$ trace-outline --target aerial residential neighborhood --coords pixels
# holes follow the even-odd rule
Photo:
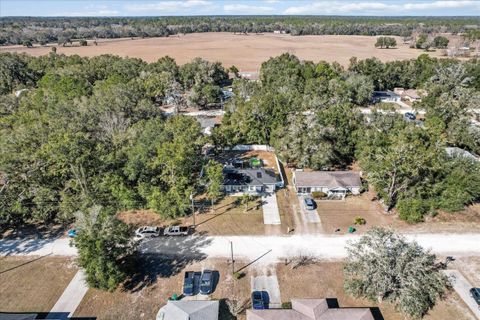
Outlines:
[[[4,0],[0,2],[0,320],[69,319],[238,320],[480,320],[480,4],[476,1],[408,1],[224,0],[52,1]]]

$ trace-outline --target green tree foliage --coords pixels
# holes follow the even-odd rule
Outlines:
[[[408,317],[416,319],[421,318],[436,304],[437,300],[443,298],[449,286],[448,278],[441,272],[445,265],[436,261],[436,256],[425,250],[415,242],[411,242],[389,230],[378,228],[372,228],[356,242],[350,243],[346,247],[348,255],[344,270],[345,280],[344,286],[346,291],[356,297],[363,297],[375,301],[384,301],[392,303],[396,308]]]
[[[384,200],[389,209],[393,208],[399,198],[413,196],[418,189],[428,188],[439,169],[439,155],[443,153],[442,145],[438,143],[437,139],[425,130],[412,124],[406,124],[399,115],[391,128],[384,128],[380,122],[373,123],[371,127],[364,132],[358,148],[358,159],[361,166],[367,173],[367,179],[375,188],[378,193]]]
[[[449,42],[448,38],[447,38],[443,36],[436,36],[433,41],[433,46],[438,49],[444,49],[448,47]]]
[[[209,162],[205,165],[204,169],[206,189],[207,196],[212,199],[212,203],[214,202],[223,195],[222,187],[223,183],[223,165],[213,160],[209,160]]]
[[[0,63],[6,69],[0,76],[0,82],[7,94],[20,87],[27,86],[27,90],[18,98],[12,95],[2,96],[0,107],[0,172],[7,183],[0,187],[0,225],[16,225],[29,222],[71,221],[74,213],[86,205],[98,204],[119,209],[153,208],[166,216],[175,216],[186,211],[189,195],[194,187],[201,167],[200,147],[202,143],[200,127],[195,119],[179,117],[165,121],[154,103],[165,94],[168,81],[175,82],[175,76],[167,71],[156,72],[147,70],[159,69],[159,63],[152,69],[137,59],[124,59],[112,56],[101,56],[90,59],[76,56],[68,57],[54,54],[36,58],[6,54]],[[174,70],[169,59],[162,59],[160,63],[168,66],[165,70]]]
[[[99,207],[93,207],[87,210],[77,212],[76,229],[77,227],[77,235],[74,239],[75,246],[78,248],[79,255],[77,260],[79,265],[85,270],[86,280],[90,287],[105,290],[112,291],[118,287],[126,278],[124,262],[135,250],[136,243],[132,241],[132,236],[133,232],[132,228],[114,217],[112,211],[108,209]]]
[[[380,47],[381,49],[386,48],[386,49],[396,47],[397,44],[395,38],[391,37],[379,37],[376,42],[375,45],[375,47]]]
[[[423,49],[426,51],[428,51],[432,45],[432,44],[428,38],[428,35],[426,34],[421,34],[417,39],[415,45],[416,48],[419,49]]]

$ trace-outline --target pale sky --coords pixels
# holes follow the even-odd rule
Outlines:
[[[480,0],[459,0],[443,1],[423,0],[417,1],[383,0],[347,1],[339,0],[335,1],[305,0],[199,0],[159,0],[155,1],[129,0],[95,0],[0,0],[0,17],[9,16],[144,16],[233,15],[360,15],[383,16],[480,16]]]

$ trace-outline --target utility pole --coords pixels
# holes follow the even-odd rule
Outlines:
[[[196,226],[195,217],[194,205],[194,201],[193,192],[190,196],[192,210],[193,222],[193,227],[195,230]]]
[[[235,263],[233,253],[233,243],[234,242],[230,241],[231,249],[231,253],[232,269],[232,276],[235,272],[235,270],[234,263]]]

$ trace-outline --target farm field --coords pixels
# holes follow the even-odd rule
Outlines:
[[[377,37],[371,36],[321,35],[301,36],[292,36],[283,34],[261,34],[235,35],[231,33],[199,33],[195,34],[178,35],[164,38],[98,40],[97,47],[90,40],[87,47],[74,46],[70,47],[57,46],[57,53],[71,55],[76,54],[90,57],[105,54],[111,54],[139,58],[151,63],[166,55],[173,57],[179,64],[187,63],[197,56],[210,61],[220,61],[226,67],[233,65],[237,66],[240,71],[254,71],[258,70],[262,62],[286,52],[293,54],[304,60],[311,60],[316,62],[323,60],[330,62],[336,61],[345,66],[349,63],[350,58],[354,56],[360,59],[376,57],[383,61],[389,61],[415,58],[425,52],[421,50],[411,49],[404,43],[400,37],[396,37],[398,48],[392,49],[378,49],[374,47]],[[35,46],[31,48],[20,46],[10,46],[0,47],[0,52],[24,52],[34,56],[47,55],[51,50],[51,46]],[[427,53],[432,56],[439,57],[442,55],[441,49]]]

